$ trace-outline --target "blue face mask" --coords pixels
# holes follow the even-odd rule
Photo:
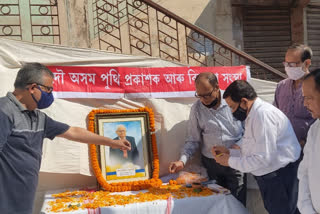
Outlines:
[[[41,96],[39,101],[36,100],[33,94],[31,94],[32,97],[37,104],[37,108],[39,109],[43,109],[47,108],[53,103],[54,99],[53,95],[50,91],[50,93],[48,93],[42,90],[41,89],[38,85],[38,88],[41,92]]]

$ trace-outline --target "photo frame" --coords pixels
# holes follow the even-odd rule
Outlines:
[[[89,115],[89,130],[97,134],[116,140],[120,138],[126,138],[131,144],[131,151],[123,151],[119,149],[114,149],[107,146],[100,146],[90,145],[90,155],[93,169],[100,185],[103,189],[110,191],[122,191],[143,189],[162,184],[159,178],[159,161],[157,151],[156,139],[154,132],[154,119],[152,110],[148,108],[142,108],[138,109],[116,110],[103,109],[91,111]]]

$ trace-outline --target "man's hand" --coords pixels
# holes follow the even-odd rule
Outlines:
[[[115,149],[119,149],[123,151],[131,150],[131,146],[130,142],[125,139],[122,139],[118,140],[113,140],[113,142],[111,146],[111,147]]]
[[[228,154],[229,155],[230,153],[228,149],[226,147],[222,146],[214,146],[212,149],[212,153],[214,157],[218,155],[224,154]]]
[[[174,161],[176,162],[171,162],[169,166],[169,172],[171,173],[175,173],[183,169],[184,167],[184,163],[181,161]]]
[[[214,156],[214,158],[216,161],[218,163],[223,166],[229,166],[228,162],[230,155],[225,153],[221,153],[218,155]]]

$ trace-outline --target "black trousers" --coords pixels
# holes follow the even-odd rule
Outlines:
[[[204,166],[207,170],[208,175],[211,180],[216,180],[218,185],[222,186],[230,190],[232,195],[238,199],[245,207],[246,205],[246,175],[232,168],[223,166],[217,163],[214,159],[208,158],[202,155],[202,162]]]
[[[297,208],[298,188],[297,170],[300,161],[298,161],[291,163],[286,166],[275,171],[262,176],[254,176],[257,182],[260,189],[265,208],[271,214],[295,214],[299,213]]]

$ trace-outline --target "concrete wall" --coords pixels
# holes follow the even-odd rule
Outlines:
[[[173,1],[167,0],[153,1],[189,22],[199,27],[233,45],[235,45],[232,31],[233,29],[233,18],[232,13],[231,0],[202,0],[194,1],[196,0],[189,1],[186,5],[184,0],[177,0]],[[99,43],[94,28],[95,24],[93,20],[94,16],[93,9],[93,4],[92,0],[77,1],[75,0],[58,0],[61,31],[60,30],[61,38],[61,44],[66,46],[77,47],[92,48],[99,49]],[[123,44],[124,47],[129,45],[127,44]]]
[[[311,0],[298,0],[294,6],[295,7],[291,8],[291,30],[292,42],[297,43],[304,43],[307,38],[306,37],[305,28],[306,30],[306,23],[305,18],[306,20],[305,8],[310,1]]]
[[[234,45],[232,30],[233,26],[232,13],[231,0],[198,0],[200,1],[192,0],[188,1],[186,5],[184,0],[177,0],[173,1],[167,0],[163,0],[161,1],[154,1],[162,6],[191,23],[222,39],[230,44]],[[183,5],[183,7],[180,6]]]

